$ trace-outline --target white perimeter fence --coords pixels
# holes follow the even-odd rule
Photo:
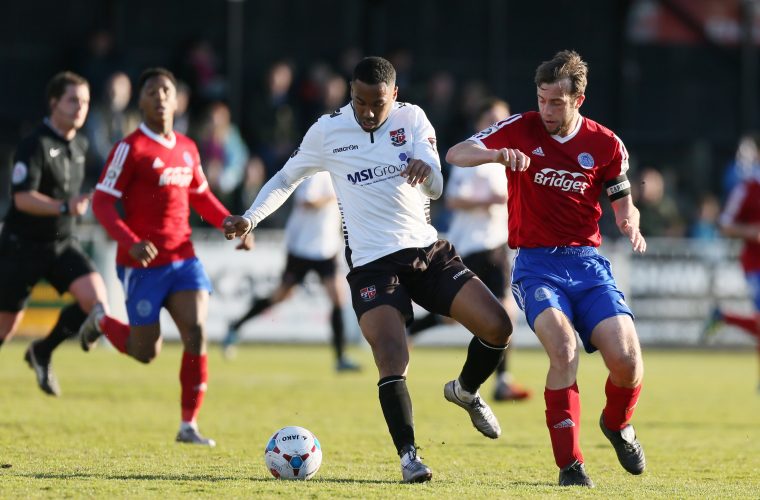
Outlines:
[[[682,239],[649,239],[646,255],[633,255],[626,241],[606,243],[600,251],[611,261],[614,274],[637,318],[636,323],[642,344],[646,346],[696,346],[706,317],[716,303],[738,312],[751,312],[751,307],[744,278],[737,259],[739,248],[738,242],[723,240],[710,242]],[[235,251],[233,242],[226,241],[219,232],[196,230],[193,237],[197,253],[212,280],[215,290],[210,302],[208,328],[210,340],[219,340],[224,336],[228,323],[246,311],[253,296],[267,296],[278,284],[286,260],[282,231],[256,231],[256,249],[251,252]],[[329,318],[331,306],[316,276],[309,275],[304,286],[297,289],[293,297],[246,323],[241,329],[242,340],[265,342],[327,342],[330,337]],[[121,286],[114,271],[115,245],[107,240],[98,228],[81,237],[91,241],[96,263],[106,279],[112,308],[117,316],[126,319]],[[440,326],[420,335],[414,342],[419,345],[466,344],[471,335],[460,326]],[[711,345],[730,347],[754,345],[748,335],[727,326]],[[519,313],[513,340],[518,347],[538,346],[538,342]],[[344,315],[348,340],[360,341],[361,335],[347,295]],[[178,339],[177,331],[167,313],[162,311],[162,328],[167,339]]]

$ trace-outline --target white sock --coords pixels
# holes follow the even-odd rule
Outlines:
[[[471,403],[477,394],[478,393],[471,393],[463,389],[458,379],[454,383],[454,391],[456,396],[462,401],[466,403]]]
[[[193,421],[192,422],[188,422],[182,421],[180,427],[180,431],[183,431],[189,428],[193,429],[197,431],[198,429],[197,422]]]

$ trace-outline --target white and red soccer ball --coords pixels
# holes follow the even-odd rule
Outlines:
[[[266,465],[272,475],[278,479],[285,479],[306,480],[312,478],[318,471],[322,461],[322,450],[318,439],[307,429],[296,426],[287,426],[274,433],[266,445],[264,456]]]

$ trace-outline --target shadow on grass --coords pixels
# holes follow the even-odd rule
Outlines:
[[[232,476],[198,475],[191,476],[183,475],[159,474],[127,474],[111,475],[76,472],[70,473],[53,473],[19,474],[19,476],[37,479],[57,479],[61,480],[80,479],[121,480],[166,481],[188,481],[211,482],[238,481],[265,482],[270,483],[278,480],[271,478],[261,478]],[[357,484],[396,484],[401,481],[358,479],[321,478],[311,480],[312,483]]]

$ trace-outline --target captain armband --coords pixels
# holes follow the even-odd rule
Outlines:
[[[625,174],[623,174],[605,183],[606,192],[610,201],[614,201],[629,195],[631,194],[631,185]]]

